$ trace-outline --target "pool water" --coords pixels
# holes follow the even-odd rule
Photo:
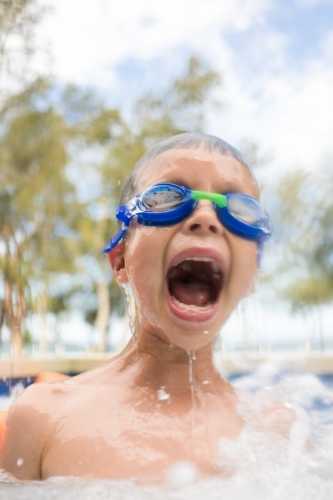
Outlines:
[[[314,375],[288,372],[273,363],[265,363],[252,373],[230,377],[233,384],[246,394],[242,399],[240,411],[244,411],[250,401],[255,401],[254,407],[272,400],[281,400],[292,406],[299,417],[292,428],[289,439],[246,426],[236,441],[222,439],[219,444],[221,451],[221,460],[227,463],[234,472],[230,478],[210,477],[200,477],[194,465],[190,463],[176,463],[169,471],[167,484],[161,485],[142,485],[134,481],[98,480],[85,480],[77,478],[52,478],[42,482],[19,482],[5,473],[0,471],[0,498],[11,500],[40,500],[44,499],[81,500],[161,500],[186,500],[190,499],[221,500],[284,500],[288,498],[295,500],[332,500],[333,496],[333,374],[318,377]],[[0,403],[2,407],[8,406],[12,397],[0,397]],[[23,384],[15,390],[22,390]]]

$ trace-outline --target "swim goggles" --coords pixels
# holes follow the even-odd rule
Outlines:
[[[116,218],[122,222],[122,226],[118,232],[109,242],[104,249],[103,253],[109,253],[120,241],[126,233],[133,218],[137,217],[138,223],[148,226],[166,226],[176,224],[187,218],[193,211],[200,200],[210,200],[220,221],[227,230],[243,238],[261,243],[272,236],[272,226],[268,215],[259,202],[254,198],[245,194],[234,193],[220,194],[191,190],[179,185],[168,183],[160,183],[150,187],[130,200],[127,205],[119,206],[116,212]]]

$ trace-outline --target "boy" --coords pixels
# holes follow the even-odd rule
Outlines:
[[[245,424],[237,409],[238,398],[233,388],[215,369],[212,359],[213,346],[218,332],[240,300],[252,289],[258,266],[258,255],[263,241],[272,234],[269,218],[259,204],[257,184],[238,152],[222,140],[204,134],[181,134],[159,144],[148,151],[135,167],[123,190],[121,205],[117,215],[123,226],[105,249],[115,279],[121,285],[130,284],[135,296],[136,325],[133,337],[122,352],[99,367],[60,383],[40,384],[28,388],[10,410],[2,454],[2,467],[20,479],[43,479],[52,476],[75,476],[99,478],[118,478],[139,477],[147,480],[164,479],[171,465],[179,461],[192,461],[201,474],[226,473],[218,464],[218,443],[221,438],[236,439]]]

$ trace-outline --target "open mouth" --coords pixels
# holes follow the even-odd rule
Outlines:
[[[221,268],[215,260],[209,257],[187,257],[176,265],[170,267],[167,274],[167,285],[170,297],[169,304],[172,311],[178,316],[184,319],[191,319],[199,321],[203,321],[210,318],[216,310],[220,293],[223,287],[223,273]]]

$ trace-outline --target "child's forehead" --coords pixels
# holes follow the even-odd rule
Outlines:
[[[210,151],[201,147],[200,148],[180,149],[175,149],[166,151],[160,154],[155,158],[150,160],[141,167],[136,179],[136,184],[139,192],[143,190],[154,183],[166,181],[183,184],[194,189],[204,189],[203,187],[195,184],[205,182],[210,190],[215,184],[218,188],[220,182],[225,184],[225,189],[242,191],[245,183],[248,188],[249,181],[253,188],[253,194],[257,195],[258,191],[256,183],[248,168],[236,158],[228,154],[224,155],[217,151]]]

